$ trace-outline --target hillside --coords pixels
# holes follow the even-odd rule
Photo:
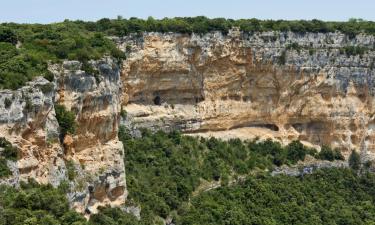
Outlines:
[[[103,19],[96,22],[67,21],[51,24],[21,24],[9,23],[0,25],[0,180],[3,196],[11,195],[0,206],[0,210],[10,210],[2,220],[7,225],[15,210],[23,208],[17,224],[23,224],[26,215],[37,218],[30,223],[41,223],[37,210],[47,212],[53,224],[65,223],[65,214],[80,221],[83,217],[68,210],[73,209],[98,224],[125,223],[140,217],[140,223],[201,224],[230,223],[225,218],[236,218],[234,223],[262,224],[293,223],[293,212],[271,215],[266,206],[259,203],[259,219],[253,220],[244,199],[243,195],[256,199],[246,185],[265,186],[259,200],[268,198],[271,192],[277,209],[283,208],[277,199],[289,193],[309,196],[306,202],[290,201],[286,207],[302,213],[309,213],[302,207],[308,207],[315,223],[364,224],[373,221],[372,194],[375,153],[374,87],[375,71],[375,22],[352,20],[348,22],[293,21],[210,19],[203,17],[161,19]],[[41,196],[39,201],[62,201],[59,210],[33,206],[27,196],[35,192]],[[340,202],[343,217],[330,221],[331,212],[323,212],[318,209],[324,207],[332,211],[335,207],[328,207],[329,201]],[[306,185],[319,193],[320,199],[313,199],[301,185]],[[294,184],[280,193],[268,186],[286,185],[286,181]],[[316,190],[321,175],[328,189]],[[350,193],[358,189],[361,200],[352,200]],[[342,191],[333,194],[331,199],[325,194],[336,188]],[[17,199],[26,197],[24,205],[16,206]],[[227,209],[234,205],[239,207],[233,215]],[[352,181],[360,186],[341,185]],[[21,197],[14,194],[21,187]],[[361,207],[365,207],[368,215],[362,213]],[[230,199],[230,192],[237,196]]]

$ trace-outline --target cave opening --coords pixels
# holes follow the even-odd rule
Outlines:
[[[155,105],[161,105],[161,100],[160,96],[156,96],[153,101]]]

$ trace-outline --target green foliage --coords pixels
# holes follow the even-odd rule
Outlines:
[[[340,48],[340,52],[341,54],[345,53],[348,56],[363,55],[368,49],[366,47],[356,46],[347,46],[345,47],[341,49]]]
[[[100,208],[100,209],[99,213],[91,216],[90,220],[89,225],[104,225],[102,224],[111,225],[139,225],[144,224],[137,220],[137,218],[130,214],[125,213],[119,209],[117,208]]]
[[[321,170],[313,174],[300,177],[275,176],[256,177],[250,177],[244,182],[238,185],[223,187],[203,193],[191,199],[191,205],[175,218],[175,224],[213,224],[217,225],[226,224],[344,224],[348,225],[371,224],[375,219],[375,193],[373,188],[375,184],[375,175],[368,175],[361,177],[350,170],[342,169]]]
[[[295,43],[288,44],[286,47],[287,50],[293,50],[291,49],[296,50],[297,50],[299,53],[301,49],[301,45],[300,47],[299,44],[294,42]]]
[[[45,25],[37,24],[0,24],[0,88],[5,88],[16,89],[23,85],[34,77],[42,75],[51,81],[53,78],[52,74],[48,71],[48,61],[54,62],[58,62],[64,59],[77,60],[84,62],[93,59],[98,59],[106,55],[111,55],[116,58],[123,59],[125,55],[117,49],[115,43],[100,32],[90,31],[82,24],[66,21],[65,22]],[[19,40],[22,43],[17,50],[14,44]]]
[[[123,109],[122,105],[121,107],[120,116],[124,119],[128,118],[127,117],[127,111],[124,109]]]
[[[75,179],[76,175],[76,170],[74,162],[71,160],[70,160],[66,162],[67,173],[68,175],[68,179],[72,181]]]
[[[4,178],[9,176],[13,174],[12,173],[7,165],[7,160],[3,158],[0,158],[0,178]]]
[[[282,54],[278,57],[277,62],[279,65],[285,65],[286,61],[286,51],[284,50],[280,53]]]
[[[59,124],[61,131],[62,138],[63,137],[68,133],[74,134],[76,129],[75,115],[73,112],[66,110],[65,106],[61,105],[55,105],[56,118]]]
[[[292,21],[276,20],[242,19],[237,20],[221,18],[210,19],[202,16],[196,17],[186,17],[166,18],[158,20],[150,17],[146,20],[135,18],[125,19],[121,18],[111,19],[104,18],[96,22],[72,21],[67,20],[63,22],[45,25],[39,24],[24,24],[6,23],[0,24],[0,88],[17,89],[36,76],[42,75],[51,80],[51,75],[48,71],[48,61],[58,62],[64,59],[78,60],[84,62],[93,59],[97,59],[105,55],[110,55],[118,59],[126,59],[125,53],[117,49],[115,43],[106,36],[123,36],[133,33],[152,32],[175,32],[188,34],[193,33],[202,34],[213,31],[219,31],[226,35],[231,27],[239,27],[241,31],[250,32],[273,31],[291,31],[299,33],[312,32],[319,32],[323,33],[339,31],[353,38],[360,33],[375,34],[375,22],[354,19],[347,22],[325,22],[317,20],[296,20]],[[349,55],[362,55],[367,49],[349,46],[341,51]],[[293,43],[288,47],[299,50],[299,46]],[[281,57],[279,64],[285,64],[285,57]],[[130,47],[126,47],[126,52],[131,52]],[[18,40],[22,45],[15,46]]]
[[[9,98],[5,98],[4,103],[5,108],[7,109],[11,106],[12,102]]]
[[[33,108],[33,105],[30,99],[30,98],[27,97],[25,100],[25,108],[23,108],[27,111],[25,112],[32,112]]]
[[[125,162],[127,174],[127,185],[129,192],[129,197],[141,205],[143,211],[149,212],[141,215],[143,219],[156,216],[167,217],[172,211],[181,209],[186,201],[191,197],[193,192],[202,184],[202,179],[210,182],[219,181],[225,185],[236,176],[245,176],[257,170],[271,169],[275,166],[286,164],[293,164],[304,159],[306,154],[316,154],[313,150],[307,148],[296,140],[284,148],[279,143],[270,140],[246,142],[236,139],[225,141],[214,138],[208,139],[184,136],[178,132],[166,133],[159,131],[153,134],[145,129],[142,134],[142,138],[132,138],[124,127],[120,127],[119,138],[123,142],[125,150]]]
[[[350,155],[348,160],[350,168],[352,168],[354,170],[359,170],[361,165],[360,155],[354,150],[353,150]]]
[[[332,150],[329,146],[322,146],[321,151],[318,153],[317,158],[324,160],[332,161],[337,160],[344,160],[344,158],[340,151],[337,149]]]
[[[38,185],[31,181],[28,185],[21,185],[23,189],[17,189],[10,187],[0,186],[0,200],[1,204],[0,213],[0,224],[9,225],[34,224],[61,224],[65,225],[72,224],[86,224],[86,221],[84,217],[69,209],[69,204],[64,193],[62,193],[57,189],[52,188],[50,185]]]
[[[14,31],[11,29],[7,27],[0,27],[0,42],[5,42],[10,43],[14,45],[17,43],[17,37]]]
[[[3,148],[3,150],[0,155],[2,157],[8,160],[12,160],[13,161],[17,160],[19,152],[17,148],[12,146],[12,144],[3,137],[0,137],[0,148]]]
[[[241,19],[237,20],[221,18],[210,19],[203,16],[199,16],[197,17],[186,17],[166,18],[158,20],[150,17],[146,20],[139,19],[133,17],[129,19],[115,19],[111,20],[106,18],[100,20],[96,22],[91,22],[75,21],[74,23],[82,25],[88,30],[92,31],[103,32],[109,35],[126,35],[132,33],[148,32],[153,31],[161,32],[198,33],[202,34],[213,31],[220,31],[225,34],[233,27],[238,27],[243,31],[247,32],[270,31],[291,31],[299,33],[312,32],[316,33],[318,32],[323,33],[339,31],[345,33],[351,38],[357,34],[362,32],[371,34],[375,34],[375,22],[359,20],[351,20],[348,22],[325,22],[318,20],[295,20],[291,21],[281,20],[259,20],[254,18],[250,19]]]

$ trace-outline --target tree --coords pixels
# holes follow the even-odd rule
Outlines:
[[[14,31],[9,28],[5,27],[0,27],[0,42],[8,42],[15,45],[17,42],[17,37]]]
[[[321,150],[318,155],[318,157],[319,159],[331,161],[336,160],[344,160],[344,158],[338,149],[333,150],[329,147],[324,145],[325,146],[322,146]]]
[[[354,149],[349,157],[349,164],[350,168],[352,168],[354,170],[358,170],[360,167],[361,163],[360,158],[360,156]]]
[[[61,131],[62,139],[67,133],[71,133],[71,134],[75,133],[76,128],[75,115],[74,113],[67,110],[66,110],[65,106],[61,105],[55,105],[56,118],[59,124]]]

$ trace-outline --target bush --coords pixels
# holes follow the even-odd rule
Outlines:
[[[13,174],[12,173],[7,165],[7,160],[3,158],[0,158],[0,178],[4,178],[9,176]]]
[[[69,204],[64,193],[60,192],[58,189],[54,189],[51,185],[39,185],[35,182],[30,181],[30,184],[21,184],[21,188],[17,189],[12,187],[0,186],[0,201],[1,203],[0,224],[14,225],[25,224],[60,224],[64,225],[73,224],[86,224],[86,221],[84,217],[69,209]]]
[[[0,42],[8,42],[14,45],[17,43],[17,37],[14,31],[14,30],[11,29],[7,27],[1,27],[0,25]]]
[[[340,48],[340,53],[344,53],[348,56],[363,55],[368,49],[364,47],[356,46],[347,46],[345,47],[341,49]]]
[[[350,168],[352,168],[354,170],[359,170],[361,165],[360,155],[354,150],[353,150],[350,155],[348,160]]]
[[[12,101],[10,99],[6,98],[5,97],[4,104],[4,105],[6,109],[10,108],[10,105],[11,107]]]
[[[337,160],[344,160],[344,158],[340,151],[338,149],[332,150],[330,147],[326,146],[322,146],[321,150],[318,154],[317,158],[324,160],[332,161]]]
[[[74,162],[71,160],[70,160],[66,162],[66,167],[67,171],[68,179],[72,181],[74,180],[77,174]]]
[[[279,65],[285,65],[286,61],[286,51],[285,50],[281,52],[281,54],[278,59],[277,62]]]
[[[299,141],[293,141],[286,147],[287,153],[287,158],[290,162],[295,163],[299,161],[303,161],[304,160],[307,153],[308,152],[304,145]]]
[[[76,129],[75,115],[74,113],[67,110],[66,110],[65,106],[61,105],[55,105],[56,118],[59,124],[62,137],[63,138],[67,133],[74,134]]]
[[[3,148],[3,150],[1,154],[1,156],[8,160],[16,161],[18,158],[19,152],[17,148],[12,146],[12,144],[3,137],[0,137],[0,148]]]

